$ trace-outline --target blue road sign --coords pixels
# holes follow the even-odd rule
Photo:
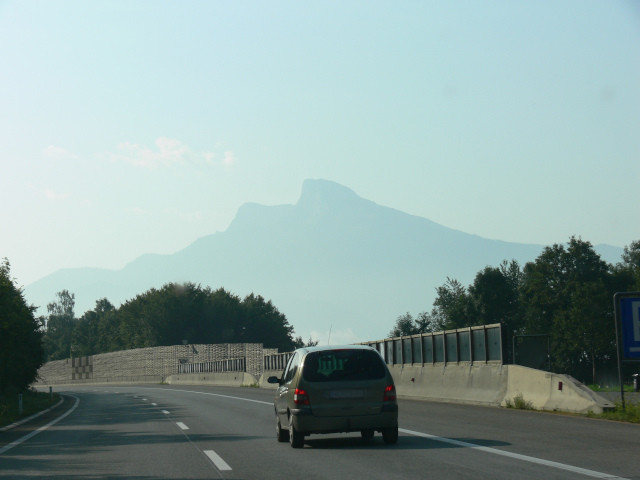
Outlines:
[[[640,298],[620,298],[620,315],[622,331],[623,358],[626,360],[640,360]]]

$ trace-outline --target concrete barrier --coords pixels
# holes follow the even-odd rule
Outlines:
[[[599,413],[614,406],[611,402],[598,395],[568,375],[555,374],[516,365],[468,364],[433,365],[431,366],[390,366],[399,398],[413,399],[504,407],[510,403],[515,406],[514,398],[519,397],[532,408],[539,410],[558,411],[577,413]]]
[[[513,403],[513,399],[519,395],[527,402],[531,402],[531,407],[541,410],[580,413],[586,413],[590,411],[598,414],[607,409],[614,408],[614,404],[591,390],[573,378],[568,375],[550,373],[516,365],[508,365],[507,390],[501,405],[506,406],[508,400]]]
[[[507,377],[505,367],[499,364],[452,364],[443,365],[407,366],[389,366],[396,387],[397,395],[402,398],[484,405],[500,406],[507,389]]]
[[[521,395],[523,402],[529,402],[533,409],[579,413],[602,413],[603,409],[614,408],[613,404],[595,393],[570,376],[550,373],[516,365],[461,363],[463,364],[442,364],[418,366],[404,365],[389,365],[399,398],[491,406],[507,406],[508,402],[514,403],[514,398]],[[269,376],[281,376],[283,371],[266,371],[260,378],[258,384],[261,388],[276,388],[278,385],[268,384],[266,380]]]
[[[259,381],[254,375],[244,372],[229,372],[219,373],[201,373],[177,374],[166,377],[165,383],[176,385],[203,385],[226,386],[233,386],[237,387],[246,386],[257,386]]]

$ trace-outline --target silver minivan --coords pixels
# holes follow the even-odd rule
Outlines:
[[[281,378],[273,376],[268,378],[268,383],[278,383],[274,404],[275,408],[277,440],[281,442],[290,441],[292,447],[301,448],[304,444],[304,437],[311,434],[361,431],[362,438],[371,439],[376,431],[381,433],[386,444],[395,444],[398,439],[398,409],[395,387],[392,377],[384,361],[377,351],[371,347],[358,345],[339,346],[305,347],[295,351],[287,364]]]

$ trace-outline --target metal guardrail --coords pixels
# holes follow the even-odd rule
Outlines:
[[[428,365],[466,362],[471,363],[503,363],[503,344],[501,323],[446,331],[420,334],[359,343],[363,345],[369,345],[378,351],[387,364],[406,365]],[[264,356],[264,370],[284,370],[287,363],[293,352]]]
[[[284,370],[285,367],[293,352],[286,352],[273,355],[264,356],[264,363],[263,363],[265,371],[270,370]]]
[[[232,372],[246,372],[246,360],[243,356],[242,358],[231,359],[196,363],[186,363],[178,365],[178,374],[197,373],[209,373]]]
[[[476,363],[503,363],[503,348],[501,324],[493,324],[446,331],[420,334],[361,343],[376,348],[387,364],[402,365],[419,365],[457,363],[463,362]],[[240,358],[227,360],[196,363],[187,363],[179,365],[179,374],[187,373],[246,372],[246,358]],[[263,365],[264,371],[276,371],[284,369],[293,352],[288,352],[263,356]]]
[[[476,363],[503,362],[502,334],[501,324],[493,324],[445,331],[421,334],[362,343],[373,347],[379,352],[387,364],[415,365],[415,364],[458,363],[463,362]]]

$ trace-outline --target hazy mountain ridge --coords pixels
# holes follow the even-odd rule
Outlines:
[[[442,285],[449,276],[469,285],[477,272],[487,265],[495,266],[504,260],[516,259],[522,264],[536,258],[544,246],[490,240],[448,228],[427,219],[379,205],[358,196],[350,189],[326,180],[306,180],[299,201],[294,205],[266,206],[250,202],[240,207],[235,218],[226,231],[199,238],[190,245],[172,255],[145,254],[118,271],[86,268],[60,270],[28,286],[25,291],[28,301],[45,308],[59,290],[66,289],[76,294],[77,315],[94,307],[96,299],[105,297],[117,305],[149,289],[171,281],[200,283],[215,288],[222,287],[241,296],[254,292],[270,299],[286,315],[298,334],[308,337],[314,331],[322,336],[332,328],[332,339],[364,340],[384,337],[400,313],[431,310],[436,287]],[[621,247],[596,246],[606,261],[614,263],[620,260]]]

